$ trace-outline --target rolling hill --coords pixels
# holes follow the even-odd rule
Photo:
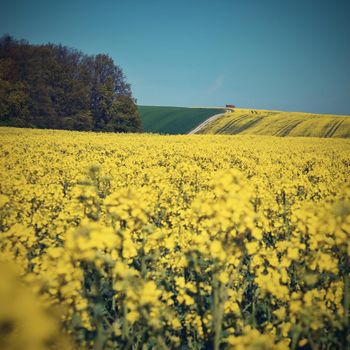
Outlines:
[[[289,112],[262,110],[246,109],[237,109],[231,111],[207,124],[196,133],[202,134],[240,134],[261,135],[284,136],[299,136],[322,137],[329,137],[350,138],[350,116],[326,115],[295,112]]]
[[[146,132],[165,134],[186,134],[211,116],[224,112],[224,109],[216,108],[198,108],[178,107],[156,106],[138,106],[145,133]]]

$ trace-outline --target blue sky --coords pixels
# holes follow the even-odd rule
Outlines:
[[[0,34],[8,33],[19,39],[26,39],[33,43],[59,43],[79,49],[88,54],[107,53],[122,67],[140,105],[219,106],[228,103],[243,107],[344,114],[350,114],[350,0],[209,0],[55,0],[1,0],[0,13]]]

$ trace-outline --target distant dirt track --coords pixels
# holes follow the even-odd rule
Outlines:
[[[207,119],[196,127],[195,129],[194,129],[187,133],[189,134],[195,134],[201,129],[209,123],[214,120],[224,115],[225,115],[225,113],[222,113],[214,115]]]

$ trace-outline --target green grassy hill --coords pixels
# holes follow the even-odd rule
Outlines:
[[[262,135],[285,136],[300,136],[323,137],[333,137],[350,138],[350,116],[327,115],[293,112],[288,112],[261,110],[237,109],[232,112],[227,113],[223,116],[209,123],[196,133],[205,134],[243,134]]]
[[[143,126],[145,132],[159,133],[164,134],[186,134],[211,116],[217,114],[222,113],[225,109],[213,108],[198,108],[176,107],[154,106],[137,106],[140,113]]]

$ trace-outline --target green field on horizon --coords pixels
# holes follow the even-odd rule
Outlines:
[[[211,116],[224,112],[224,109],[216,108],[196,108],[182,107],[160,106],[138,106],[143,126],[144,131],[147,132],[165,134],[186,134]]]

